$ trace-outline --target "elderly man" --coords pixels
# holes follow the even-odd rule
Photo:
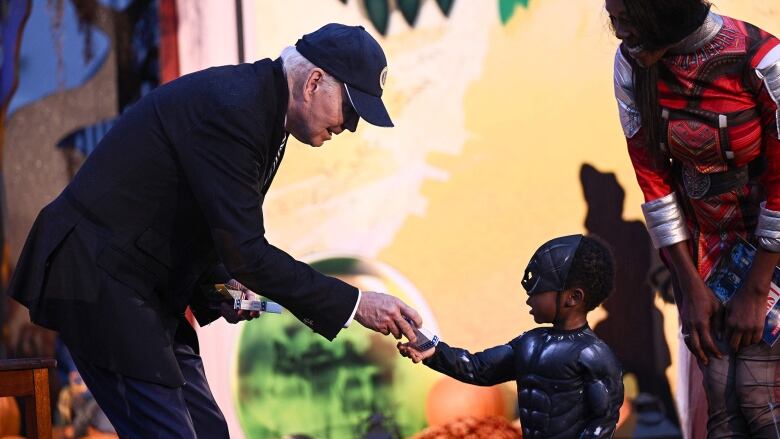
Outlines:
[[[63,193],[41,211],[32,228],[10,286],[10,295],[29,308],[33,322],[59,331],[85,381],[121,437],[227,438],[227,425],[208,388],[192,327],[181,317],[189,305],[201,325],[217,319],[221,313],[209,309],[199,287],[230,278],[278,302],[316,332],[331,340],[354,319],[371,330],[414,339],[413,325],[423,324],[417,312],[393,296],[364,291],[319,273],[268,243],[264,237],[262,202],[281,161],[289,133],[304,143],[317,147],[344,130],[354,131],[360,118],[378,126],[393,126],[381,99],[387,68],[382,48],[363,28],[329,24],[299,40],[276,60],[265,59],[252,64],[217,67],[187,75],[156,89],[126,112],[98,146]]]

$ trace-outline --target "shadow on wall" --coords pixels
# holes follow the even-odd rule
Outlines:
[[[665,406],[667,417],[679,426],[679,422],[665,370],[671,363],[669,348],[663,334],[663,315],[654,303],[657,279],[665,277],[659,270],[660,263],[651,243],[644,224],[639,221],[627,221],[622,218],[625,193],[613,173],[603,173],[587,163],[580,168],[580,178],[584,197],[588,207],[584,225],[588,232],[598,236],[609,244],[613,252],[616,265],[615,289],[603,305],[607,312],[607,317],[595,326],[594,332],[609,345],[622,363],[625,372],[636,376],[640,392],[655,395]]]

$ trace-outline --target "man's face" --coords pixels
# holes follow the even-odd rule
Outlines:
[[[554,323],[556,316],[558,293],[555,291],[547,291],[530,295],[526,301],[526,304],[530,306],[531,310],[528,312],[533,316],[535,323]]]
[[[357,126],[359,118],[348,98],[345,86],[340,82],[337,87],[327,87],[324,82],[324,74],[314,73],[303,87],[304,98],[299,113],[288,127],[291,134],[300,141],[311,146],[318,147],[328,140],[346,130],[354,132]]]

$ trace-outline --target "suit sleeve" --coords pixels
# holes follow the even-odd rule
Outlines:
[[[261,183],[262,158],[259,152],[267,141],[263,128],[257,121],[259,117],[242,108],[230,106],[218,108],[175,143],[184,174],[210,228],[217,252],[228,273],[250,289],[281,304],[316,332],[332,340],[349,318],[358,297],[357,289],[337,279],[323,275],[270,244],[264,236]]]
[[[437,371],[463,382],[481,386],[490,386],[515,379],[514,352],[511,344],[501,345],[473,354],[466,350],[449,346],[443,342],[439,342],[434,355],[423,361],[425,365]]]
[[[583,376],[585,383],[586,399],[589,408],[590,418],[585,428],[579,437],[582,439],[611,438],[615,430],[619,415],[619,409],[623,402],[622,370],[617,360],[609,349],[604,344],[596,344],[582,351],[579,362],[583,370]]]

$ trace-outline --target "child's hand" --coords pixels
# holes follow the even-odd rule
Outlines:
[[[397,349],[402,356],[410,358],[415,364],[430,357],[435,353],[435,346],[423,352],[416,350],[411,343],[403,343],[399,342],[397,345]]]

